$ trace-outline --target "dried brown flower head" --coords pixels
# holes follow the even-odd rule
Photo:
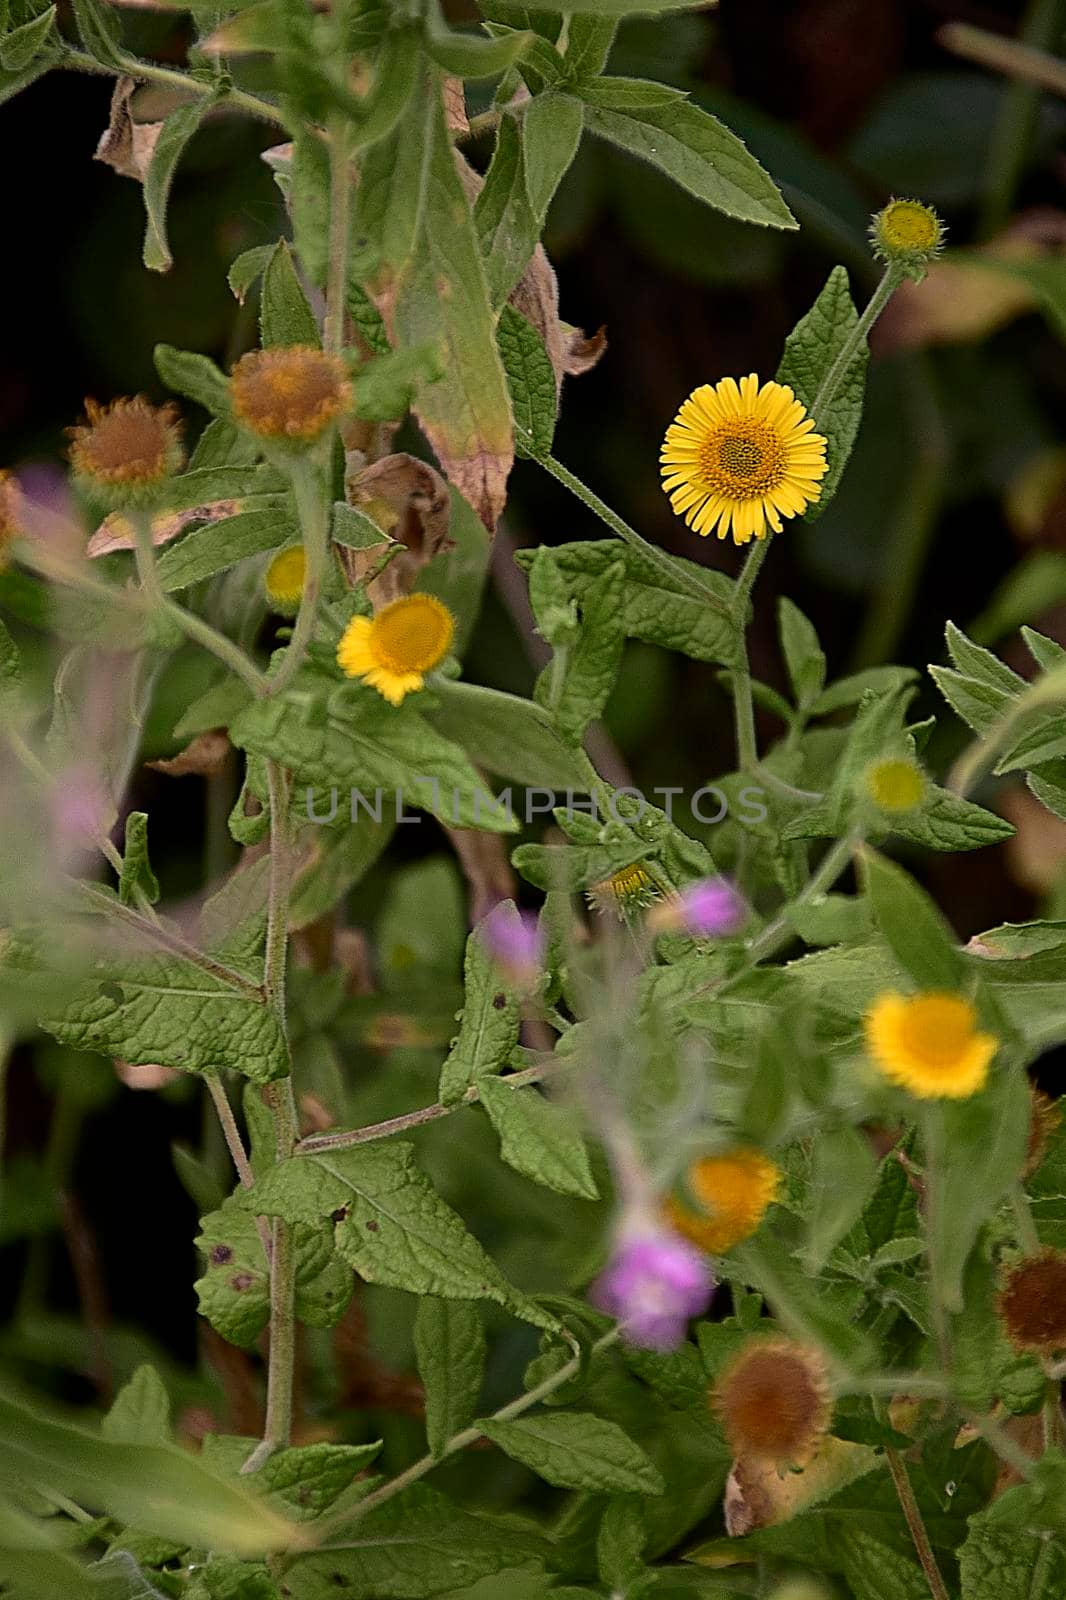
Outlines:
[[[997,1308],[1009,1338],[1015,1348],[1049,1354],[1066,1348],[1066,1253],[1047,1248],[1014,1264],[1006,1270],[997,1301]]]
[[[800,1465],[807,1461],[828,1428],[831,1411],[825,1366],[819,1353],[785,1338],[759,1338],[748,1341],[720,1375],[711,1400],[736,1456],[773,1462],[779,1466]]]
[[[95,488],[119,491],[132,499],[153,491],[181,466],[183,457],[176,409],[170,404],[156,408],[141,396],[116,400],[104,408],[90,398],[85,403],[87,422],[68,430],[71,439],[70,458],[75,473]]]
[[[229,383],[234,413],[248,429],[267,439],[311,443],[350,405],[352,391],[342,361],[311,346],[286,346],[248,352],[235,366]]]
[[[1062,1115],[1059,1104],[1039,1089],[1032,1087],[1030,1122],[1023,1176],[1028,1178],[1039,1168],[1045,1156],[1049,1142],[1061,1125]]]

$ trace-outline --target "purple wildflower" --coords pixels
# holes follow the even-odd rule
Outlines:
[[[681,1344],[688,1320],[708,1308],[715,1283],[703,1255],[669,1229],[648,1229],[619,1240],[614,1256],[589,1293],[595,1306],[622,1322],[625,1340],[635,1346],[666,1352]]]
[[[685,887],[680,893],[656,907],[648,920],[660,931],[681,931],[698,938],[727,936],[737,932],[745,921],[746,907],[736,888],[725,879],[716,877],[701,880]]]
[[[503,974],[515,988],[528,991],[536,987],[542,959],[542,941],[537,917],[531,913],[518,910],[511,901],[503,901],[494,907],[480,924],[480,935],[486,949]]]

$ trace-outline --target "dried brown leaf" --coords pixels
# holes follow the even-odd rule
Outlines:
[[[120,174],[143,182],[162,128],[163,122],[136,123],[133,118],[130,102],[138,86],[136,78],[125,76],[116,80],[111,100],[108,126],[98,144],[94,157],[108,165]]]
[[[435,468],[405,452],[399,452],[366,466],[360,463],[348,475],[346,485],[348,502],[365,510],[383,525],[383,544],[388,537],[404,546],[404,550],[369,587],[368,593],[376,609],[412,591],[418,572],[435,556],[454,547],[449,532],[451,505],[447,482]],[[360,581],[381,562],[381,548],[376,546],[366,550],[343,550],[345,565],[353,581]]]
[[[170,542],[194,523],[209,524],[221,521],[238,514],[243,506],[240,500],[226,499],[176,512],[164,511],[151,518],[152,545],[161,546]],[[136,536],[131,523],[119,513],[115,512],[105,518],[89,540],[86,553],[92,559],[121,550],[133,550],[136,546]]]
[[[193,775],[211,778],[219,775],[223,772],[232,747],[225,729],[220,728],[197,735],[175,758],[157,760],[146,763],[147,767],[174,777]]]

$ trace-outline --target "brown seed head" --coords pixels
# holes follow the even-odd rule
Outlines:
[[[252,351],[243,356],[234,369],[229,383],[234,412],[249,430],[269,439],[308,443],[317,438],[332,421],[350,406],[351,390],[342,361],[311,346],[291,346]]]
[[[755,1338],[747,1342],[720,1376],[711,1399],[737,1458],[756,1458],[783,1466],[801,1465],[808,1460],[828,1427],[831,1411],[825,1366],[818,1352],[783,1338]]]
[[[1049,1354],[1066,1348],[1066,1253],[1047,1248],[1018,1262],[1007,1270],[997,1300],[997,1310],[1014,1348]]]
[[[71,440],[70,457],[75,473],[95,487],[120,490],[134,496],[156,488],[181,465],[183,459],[176,408],[169,404],[157,408],[140,396],[129,399],[120,399],[103,408],[90,398],[85,403],[87,422],[68,430]]]

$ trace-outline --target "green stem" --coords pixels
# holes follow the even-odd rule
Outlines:
[[[731,616],[729,604],[686,565],[682,565],[647,541],[620,517],[586,485],[552,456],[535,456],[539,464],[577,497],[615,534],[657,566],[669,577],[671,585],[684,584],[713,610],[727,618]]]
[[[342,113],[331,119],[329,128],[330,200],[329,248],[326,293],[326,309],[323,332],[323,346],[328,354],[339,356],[343,350],[348,286],[351,181],[348,166],[348,120]]]
[[[315,1524],[314,1533],[316,1540],[338,1526],[351,1524],[359,1520],[371,1510],[391,1499],[432,1471],[443,1460],[483,1438],[483,1431],[478,1422],[449,1438],[439,1456],[426,1455],[396,1477],[353,1506],[328,1518],[321,1519]],[[581,1369],[582,1357],[578,1354],[532,1389],[493,1413],[489,1421],[508,1421],[520,1416],[556,1391]],[[596,1356],[615,1344],[620,1336],[620,1329],[615,1327],[599,1338],[591,1347],[590,1356]],[[323,1548],[344,1549],[344,1541]]]
[[[886,1446],[885,1457],[896,1491],[898,1499],[933,1600],[950,1600],[934,1554],[922,1516],[915,1497],[904,1460],[895,1449]]]
[[[990,144],[986,168],[986,185],[980,220],[980,234],[986,238],[1000,231],[1009,219],[1032,139],[1042,88],[1055,86],[1060,94],[1066,92],[1066,73],[1052,53],[1058,49],[1066,15],[1064,0],[1033,0],[1026,14],[1017,42],[986,37],[990,46],[999,46],[1000,60],[990,59],[986,50],[986,63],[996,69],[1010,71],[1012,59],[1019,69],[1036,73],[1037,81],[1015,80],[1006,87]],[[969,30],[971,45],[978,30]],[[1045,65],[1052,70],[1050,76],[1040,70]]]
[[[737,580],[731,616],[736,636],[737,660],[732,672],[732,687],[736,727],[738,767],[741,772],[752,773],[758,763],[751,670],[746,640],[747,621],[753,587],[769,549],[769,537],[753,541]]]
[[[305,558],[304,587],[292,635],[279,668],[262,691],[267,698],[282,693],[292,681],[303,662],[312,637],[318,611],[329,548],[329,522],[328,499],[318,465],[309,457],[295,462],[291,470],[291,478],[303,539]]]
[[[809,409],[816,423],[820,425],[824,410],[833,401],[858,351],[865,345],[870,331],[893,294],[903,280],[903,270],[897,262],[888,265],[850,335],[836,356],[817,391]]]
[[[124,52],[117,52],[116,59],[119,65],[113,70],[83,52],[68,47],[58,65],[98,75],[122,72],[141,81],[155,82],[180,89],[196,99],[217,95],[217,84],[192,77],[181,71],[146,62]],[[283,129],[287,129],[287,125],[279,109],[271,104],[235,87],[231,87],[220,101],[220,105],[229,105]]]

